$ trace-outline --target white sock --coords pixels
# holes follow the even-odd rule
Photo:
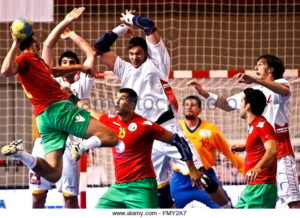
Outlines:
[[[18,159],[20,159],[28,168],[32,169],[36,166],[37,162],[37,158],[33,156],[29,153],[25,151],[19,151],[18,154]]]
[[[97,148],[101,146],[101,141],[97,136],[93,136],[87,139],[82,141],[81,144],[82,146],[85,150]]]
[[[230,201],[228,201],[225,205],[221,206],[221,208],[226,209],[232,208],[232,205]]]

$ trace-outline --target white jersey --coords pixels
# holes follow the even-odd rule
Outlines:
[[[158,44],[154,45],[147,40],[148,50],[149,57],[147,59],[139,68],[135,68],[132,64],[128,62],[123,60],[119,57],[116,59],[113,71],[120,79],[123,88],[130,88],[134,90],[139,96],[139,101],[135,111],[138,114],[154,122],[166,111],[167,111],[170,104],[167,96],[165,92],[166,87],[170,88],[168,85],[168,80],[170,69],[170,58],[166,48],[162,40]]]
[[[267,105],[264,111],[263,115],[274,128],[276,124],[280,126],[283,126],[289,122],[290,110],[290,98],[292,93],[286,96],[282,96],[263,86],[259,85],[258,85],[251,88],[256,89],[262,91],[266,97],[267,101]],[[241,92],[228,98],[227,100],[232,109],[240,109],[241,104],[241,100],[244,96],[244,92]],[[281,78],[283,79],[278,79],[273,82],[275,82],[281,84],[283,84],[289,87],[291,87],[290,86],[289,82],[285,79]]]
[[[167,50],[162,40],[155,45],[151,44],[146,38],[149,56],[145,62],[138,68],[135,68],[132,64],[117,57],[113,71],[120,79],[123,88],[131,88],[138,94],[139,100],[135,112],[153,122],[156,122],[161,115],[168,110],[171,104],[173,110],[178,109],[178,104],[174,94],[168,82],[169,81],[170,65],[170,58]],[[190,173],[185,162],[180,160],[181,156],[176,147],[168,145],[168,144],[155,140],[153,144],[152,155],[152,159],[157,178],[158,187],[160,188],[167,184],[170,178],[171,170],[170,160],[172,160],[178,165],[181,172],[185,174]],[[174,118],[159,124],[168,130],[181,136],[183,136],[182,130],[177,120]],[[203,165],[201,164],[200,158],[193,145],[189,144],[193,153],[194,162],[197,168]],[[173,112],[175,117],[177,115]]]
[[[55,78],[58,83],[63,86],[68,87],[70,88],[73,93],[81,99],[88,99],[90,96],[92,88],[93,87],[95,78],[90,78],[87,74],[80,72],[79,78],[78,80],[71,84],[70,84],[61,77],[59,77]]]

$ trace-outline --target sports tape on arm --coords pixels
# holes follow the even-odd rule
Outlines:
[[[119,36],[120,37],[126,33],[128,29],[127,28],[124,24],[121,24],[113,29],[112,31],[107,32],[99,37],[97,41],[94,43],[94,47],[98,55],[100,54],[100,55],[109,51],[110,51],[110,48]]]
[[[133,25],[143,30],[147,36],[151,35],[153,32],[157,31],[157,29],[154,22],[149,18],[147,17],[136,16],[131,14],[129,14],[125,16],[125,22]]]
[[[182,157],[181,160],[184,161],[188,160],[192,160],[193,155],[190,148],[188,144],[184,138],[179,136],[180,135],[176,134],[177,133],[173,134],[170,144],[173,146],[175,146],[178,150]]]

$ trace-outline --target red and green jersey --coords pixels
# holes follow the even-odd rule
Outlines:
[[[276,135],[273,128],[267,121],[264,117],[258,116],[249,124],[248,131],[248,136],[246,142],[246,152],[247,152],[245,160],[245,170],[246,172],[254,167],[262,158],[266,151],[264,146],[264,142],[271,140],[276,140]],[[264,168],[258,175],[256,179],[249,185],[260,184],[276,184],[276,179],[277,159],[275,158],[271,166]]]
[[[136,114],[130,120],[125,122],[121,120],[118,115],[114,116],[105,114],[100,117],[100,121],[106,125],[118,136],[119,140],[119,144],[112,149],[115,169],[116,182],[121,183],[133,181],[143,178],[150,177],[156,178],[151,158],[152,149],[152,145],[154,140],[160,138],[164,133],[165,135],[166,130],[157,124],[147,120],[140,116]]]
[[[60,86],[52,77],[51,71],[48,65],[40,58],[35,54],[28,52],[23,52],[14,60],[18,65],[17,76],[21,83],[23,87],[25,93],[27,97],[31,102],[33,106],[34,110],[34,115],[36,116],[43,112],[47,107],[53,103],[64,100],[68,99],[69,95],[60,89]]]

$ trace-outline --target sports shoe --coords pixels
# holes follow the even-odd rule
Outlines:
[[[22,151],[24,150],[22,142],[22,139],[20,139],[10,142],[10,144],[6,145],[3,146],[1,150],[1,153],[5,156],[11,156],[14,158],[12,159],[18,160],[19,154],[18,156],[18,151]]]
[[[89,153],[88,152],[88,150],[85,150],[82,146],[80,142],[72,142],[70,146],[71,156],[72,160],[78,161],[80,159],[81,155]]]

